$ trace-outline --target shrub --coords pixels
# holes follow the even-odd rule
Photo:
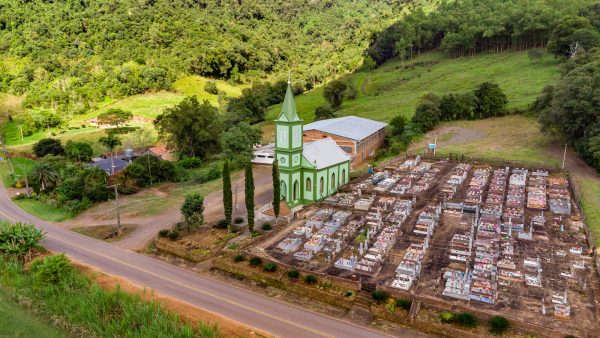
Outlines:
[[[262,224],[262,230],[267,231],[271,230],[272,228],[271,224],[269,223],[266,223]]]
[[[195,230],[204,224],[204,218],[203,214],[204,208],[204,198],[201,194],[197,193],[192,193],[185,196],[185,200],[180,209],[184,217],[186,228]]]
[[[396,302],[396,306],[405,310],[408,311],[410,310],[412,303],[410,300],[401,299],[397,299]]]
[[[252,257],[249,261],[249,264],[252,266],[256,267],[261,265],[262,264],[262,260],[260,258],[256,257]]]
[[[43,239],[44,233],[40,230],[36,229],[34,225],[30,224],[18,223],[13,224],[6,221],[0,221],[0,252],[10,255],[15,255],[19,257],[22,257],[29,253],[38,247],[38,243]]]
[[[288,278],[293,279],[298,279],[300,276],[300,274],[298,270],[293,269],[288,271],[287,270],[287,274]]]
[[[467,312],[462,312],[456,316],[456,321],[461,325],[467,327],[477,327],[479,323],[478,322],[477,318],[472,314]]]
[[[204,89],[206,92],[215,95],[217,95],[219,92],[218,88],[215,82],[213,81],[207,81],[205,84]]]
[[[441,312],[439,316],[442,323],[451,323],[455,320],[456,316],[453,313],[449,312]]]
[[[62,253],[60,254],[46,257],[42,259],[38,259],[33,262],[31,266],[31,271],[33,274],[35,282],[39,285],[57,285],[63,280],[65,276],[71,272],[73,268],[69,259]]]
[[[263,267],[264,271],[271,272],[275,272],[277,270],[277,266],[276,264],[272,262],[267,262]]]
[[[237,224],[242,224],[244,221],[245,220],[241,217],[237,217],[234,219],[234,223]]]
[[[65,150],[61,144],[60,140],[51,138],[42,139],[33,145],[33,152],[37,157],[41,158],[49,154],[56,155],[56,156],[65,154]]]
[[[378,290],[372,292],[371,295],[373,299],[379,302],[384,301],[389,298],[389,294],[387,292]]]
[[[245,258],[242,254],[238,254],[233,257],[234,262],[238,263],[244,261],[245,259]]]
[[[171,240],[177,240],[179,236],[179,232],[176,230],[171,230],[168,234],[168,238]]]
[[[184,168],[189,169],[198,168],[202,163],[202,162],[199,158],[195,157],[185,157],[178,161],[179,165]]]
[[[505,317],[499,316],[494,316],[489,319],[488,323],[489,327],[491,333],[500,335],[506,332],[510,327],[510,322]]]
[[[353,296],[354,294],[354,292],[352,291],[347,291],[344,293],[344,297],[348,298],[349,297]]]
[[[218,221],[214,227],[220,229],[225,229],[227,228],[229,224],[226,219],[222,219]]]
[[[312,285],[316,284],[318,280],[316,276],[311,274],[304,276],[304,282],[307,284]]]
[[[162,238],[166,238],[169,234],[169,229],[163,229],[158,232],[158,236]]]

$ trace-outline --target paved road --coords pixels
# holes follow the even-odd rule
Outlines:
[[[95,267],[108,274],[124,277],[134,283],[153,289],[158,293],[169,296],[223,316],[251,327],[283,337],[355,337],[359,338],[372,337],[390,337],[385,334],[347,322],[325,316],[239,288],[190,272],[137,253],[116,247],[108,243],[93,239],[41,220],[25,212],[13,204],[7,195],[6,190],[0,190],[0,217],[6,220],[33,223],[48,234],[42,245],[53,251],[65,253],[77,261]],[[422,336],[408,329],[400,333],[405,337]]]

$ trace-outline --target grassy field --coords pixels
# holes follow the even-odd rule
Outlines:
[[[437,95],[470,91],[482,82],[490,80],[499,84],[508,96],[510,109],[525,109],[538,95],[545,85],[552,83],[559,78],[558,61],[548,54],[539,62],[534,64],[529,60],[527,51],[492,54],[481,54],[473,57],[454,59],[447,58],[440,52],[427,53],[406,63],[403,69],[400,60],[395,59],[388,62],[371,72],[370,77],[366,71],[357,72],[344,78],[354,83],[358,91],[357,99],[345,101],[337,115],[355,115],[387,122],[400,113],[408,117],[412,116],[420,98],[425,94],[431,92]],[[314,109],[325,102],[322,96],[322,86],[295,98],[300,117],[306,122],[314,121]],[[275,119],[280,109],[280,105],[268,108],[267,121]]]
[[[595,240],[597,246],[600,246],[600,184],[597,180],[583,179],[578,182],[581,192],[580,197],[583,210],[586,216],[589,228],[592,230]]]
[[[56,338],[68,336],[67,333],[54,326],[46,321],[23,308],[17,303],[8,297],[4,289],[0,288],[0,337],[22,338],[35,337]]]
[[[68,213],[61,209],[53,207],[43,202],[33,199],[18,199],[13,201],[15,204],[25,211],[37,217],[46,221],[53,222],[61,222],[68,219],[73,217]]]
[[[14,168],[16,174],[20,176],[20,177],[24,177],[24,174],[29,171],[34,162],[34,160],[28,158],[20,157],[15,157],[10,159]],[[6,188],[11,187],[13,183],[10,173],[10,165],[7,159],[3,159],[0,163],[0,173],[3,183]]]

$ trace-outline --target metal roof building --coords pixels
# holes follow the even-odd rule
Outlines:
[[[342,117],[317,121],[304,126],[304,131],[315,130],[351,139],[356,141],[360,141],[376,133],[387,126],[386,123],[364,118],[353,116]]]

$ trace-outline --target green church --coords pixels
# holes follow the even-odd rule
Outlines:
[[[289,81],[281,112],[275,122],[275,158],[278,162],[280,182],[281,197],[290,208],[303,204],[309,204],[323,199],[335,193],[341,185],[348,183],[351,158],[330,138],[320,140],[304,144],[303,139],[303,120],[299,118]]]

